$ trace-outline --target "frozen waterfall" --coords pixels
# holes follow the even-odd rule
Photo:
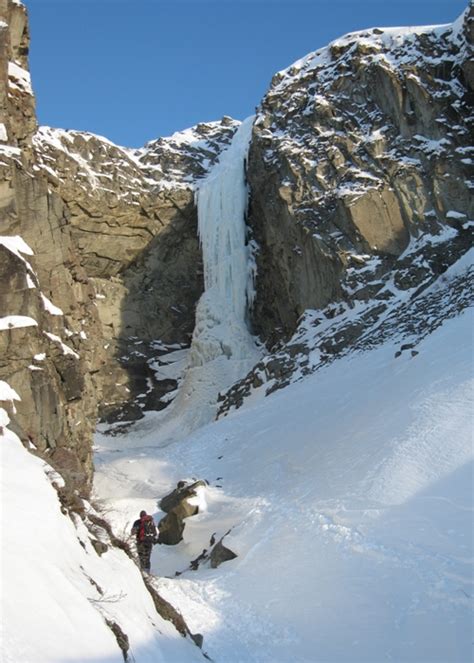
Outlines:
[[[205,291],[198,304],[196,312],[196,321],[191,350],[191,365],[199,366],[224,354],[229,359],[244,360],[255,356],[255,343],[249,332],[246,324],[247,302],[252,300],[253,286],[253,265],[246,239],[245,215],[247,206],[247,188],[245,178],[245,166],[254,118],[250,117],[243,122],[235,134],[229,147],[221,156],[220,160],[201,184],[196,194],[198,213],[198,227],[202,248],[204,268]]]
[[[196,194],[198,213],[198,227],[203,255],[205,290],[197,305],[195,326],[185,376],[174,400],[166,410],[148,418],[139,427],[156,429],[159,445],[181,438],[197,428],[213,420],[217,410],[218,395],[247,374],[259,359],[260,351],[247,326],[248,303],[253,299],[254,258],[246,240],[245,216],[248,194],[245,177],[245,161],[248,151],[254,118],[250,117],[241,124],[228,148],[221,154],[219,161],[201,182]]]

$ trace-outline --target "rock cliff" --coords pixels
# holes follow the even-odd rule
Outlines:
[[[158,376],[152,366],[160,366],[159,356],[188,345],[194,324],[194,306],[203,289],[201,257],[197,235],[193,188],[195,180],[205,175],[239,124],[228,117],[153,142],[139,150],[127,150],[95,135],[36,126],[34,98],[27,63],[29,37],[26,10],[20,2],[2,0],[0,7],[1,64],[0,85],[0,263],[2,299],[0,305],[0,379],[8,383],[21,399],[7,403],[13,428],[28,448],[42,456],[64,476],[71,492],[87,496],[92,478],[92,437],[98,414],[111,420],[140,418],[143,409],[165,407],[159,399],[177,386],[174,377]]]
[[[278,327],[287,335],[293,334],[298,319],[307,308],[321,308],[334,301],[354,301],[374,294],[353,289],[354,269],[364,270],[365,260],[352,259],[355,254],[378,257],[383,270],[389,271],[414,238],[439,235],[447,226],[456,231],[473,215],[469,137],[472,129],[472,81],[468,73],[472,49],[472,10],[452,26],[434,28],[374,29],[348,35],[311,54],[275,76],[257,114],[249,164],[249,179],[252,189],[250,223],[261,246],[259,257],[259,291],[254,318],[257,329],[271,342]]]
[[[270,391],[305,373],[316,369],[342,352],[362,347],[391,335],[423,335],[432,329],[423,296],[445,271],[471,247],[474,212],[472,189],[473,82],[472,77],[473,5],[452,25],[425,28],[375,29],[346,35],[276,75],[257,112],[248,168],[251,196],[248,222],[257,243],[257,293],[253,315],[254,327],[273,352],[223,400],[222,412],[241,402],[243,395],[267,382]],[[434,316],[438,323],[467,304],[461,293],[456,303],[452,297]],[[406,312],[411,309],[411,325],[406,326]]]
[[[48,457],[49,462],[63,472],[72,488],[87,493],[92,471],[91,435],[95,425],[96,402],[90,373],[99,360],[86,337],[98,327],[98,317],[91,304],[94,295],[77,257],[67,225],[64,202],[49,190],[46,180],[36,175],[33,136],[36,130],[35,105],[27,69],[28,27],[24,8],[20,3],[3,0],[0,4],[1,53],[0,120],[0,213],[1,217],[0,260],[2,296],[0,306],[2,329],[0,336],[0,378],[8,382],[22,399],[10,405],[12,424],[24,443],[36,452]]]
[[[238,124],[228,117],[219,122],[202,124],[194,128],[151,143],[140,150],[129,150],[114,145],[104,138],[84,133],[40,128],[33,138],[38,172],[47,179],[50,189],[60,196],[66,206],[68,228],[87,279],[93,288],[100,325],[99,343],[104,355],[95,379],[101,416],[110,420],[139,418],[143,409],[165,407],[159,399],[177,386],[174,379],[158,379],[151,365],[159,365],[157,358],[168,351],[188,347],[194,326],[194,307],[203,290],[202,261],[197,234],[197,219],[194,201],[194,182],[205,175],[223,147],[228,144]]]

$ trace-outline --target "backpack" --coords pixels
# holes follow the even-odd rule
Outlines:
[[[156,527],[154,522],[152,516],[147,516],[141,519],[138,534],[138,541],[143,542],[154,542],[156,538]]]

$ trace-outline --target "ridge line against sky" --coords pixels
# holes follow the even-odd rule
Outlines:
[[[40,124],[87,131],[105,136],[117,144],[134,147],[205,121],[217,120],[226,114],[241,120],[253,113],[268,88],[273,74],[346,33],[373,27],[443,24],[453,22],[468,5],[467,0],[401,0],[387,4],[380,0],[204,0],[136,0],[132,3],[128,0],[23,0],[29,11],[31,37],[30,64]]]

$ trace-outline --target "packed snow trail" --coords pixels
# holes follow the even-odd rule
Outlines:
[[[237,130],[230,145],[221,155],[219,161],[200,184],[196,194],[199,233],[203,254],[205,290],[197,305],[195,326],[184,379],[172,404],[163,412],[154,413],[144,421],[137,424],[139,429],[156,431],[156,442],[163,444],[182,438],[214,418],[217,408],[217,397],[248,372],[260,358],[260,351],[247,326],[247,310],[253,298],[254,260],[246,240],[245,216],[248,198],[245,176],[245,163],[251,137],[254,116],[246,119]]]

